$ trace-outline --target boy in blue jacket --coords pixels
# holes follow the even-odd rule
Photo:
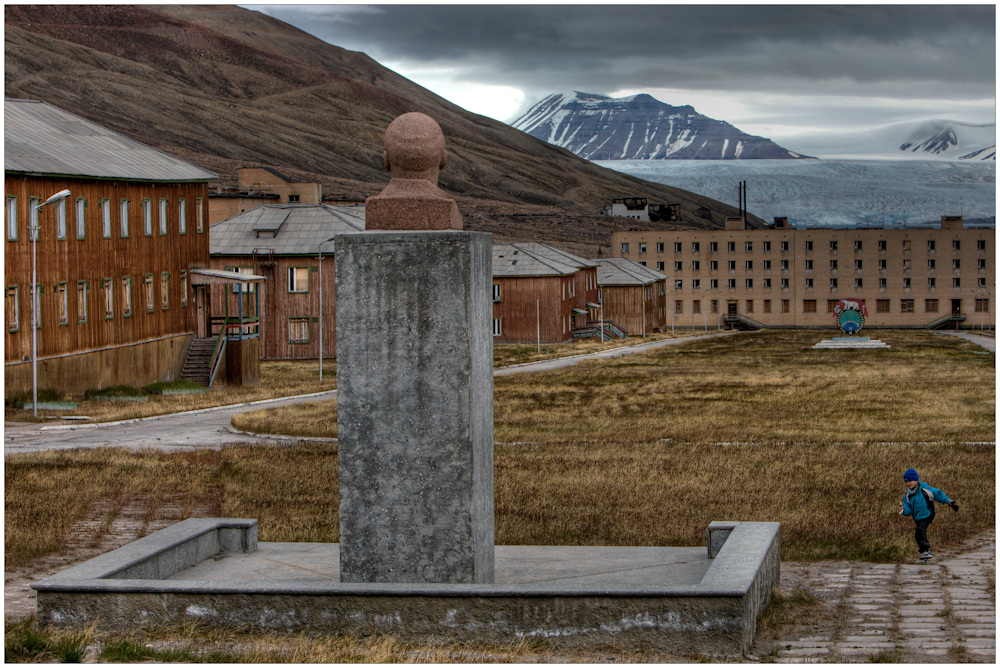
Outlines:
[[[935,515],[934,501],[944,504],[948,504],[956,513],[959,509],[958,504],[950,499],[939,489],[934,488],[923,482],[919,482],[919,476],[915,469],[909,468],[904,473],[903,478],[908,491],[900,503],[900,514],[913,517],[916,524],[915,536],[921,556],[921,561],[926,562],[932,557],[930,546],[927,536],[927,528],[933,520]]]

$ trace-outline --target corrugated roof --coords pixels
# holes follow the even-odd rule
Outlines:
[[[5,99],[4,124],[5,172],[161,182],[215,181],[217,175],[44,102],[29,100]]]
[[[570,275],[577,271],[578,267],[567,262],[546,257],[536,252],[530,246],[541,246],[541,244],[519,244],[494,244],[492,254],[492,272],[494,277],[537,276],[553,276]]]
[[[594,261],[585,259],[545,244],[537,242],[518,242],[513,244],[518,248],[532,253],[537,256],[557,261],[557,262],[579,268],[596,267],[598,264]]]
[[[335,206],[320,204],[280,204],[259,206],[210,226],[210,254],[215,255],[252,255],[255,249],[272,250],[275,255],[317,255],[319,244],[337,234],[361,231],[365,230],[365,207],[360,205],[350,206]],[[323,254],[333,253],[335,244],[331,242],[323,245]],[[267,236],[258,237],[258,230],[268,232]]]
[[[598,282],[602,285],[618,286],[637,285],[647,285],[668,278],[665,274],[659,273],[626,258],[608,258],[595,260],[599,264],[598,271]]]

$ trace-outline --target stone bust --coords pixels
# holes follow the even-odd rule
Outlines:
[[[462,218],[453,199],[437,187],[439,171],[445,167],[447,160],[444,135],[438,123],[425,114],[413,112],[398,116],[387,128],[384,138],[384,164],[391,176],[390,182],[381,193],[366,200],[366,230],[418,230],[463,229]]]

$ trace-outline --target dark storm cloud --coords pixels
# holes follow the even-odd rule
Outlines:
[[[993,6],[775,6],[637,5],[633,6],[569,5],[520,6],[404,5],[363,7],[314,5],[310,6],[268,6],[267,12],[339,46],[368,53],[377,59],[462,67],[461,79],[546,91],[573,88],[602,93],[624,88],[669,87],[774,92],[848,88],[855,84],[888,86],[893,95],[932,85],[967,96],[969,89],[995,89],[995,10]]]

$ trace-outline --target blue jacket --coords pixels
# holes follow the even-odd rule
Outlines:
[[[943,504],[950,504],[951,500],[939,489],[934,488],[923,482],[919,482],[918,487],[912,495],[908,493],[903,497],[902,501],[903,509],[901,514],[905,516],[913,516],[914,520],[920,520],[928,518],[934,514],[932,505],[924,491],[930,492],[934,500]]]

